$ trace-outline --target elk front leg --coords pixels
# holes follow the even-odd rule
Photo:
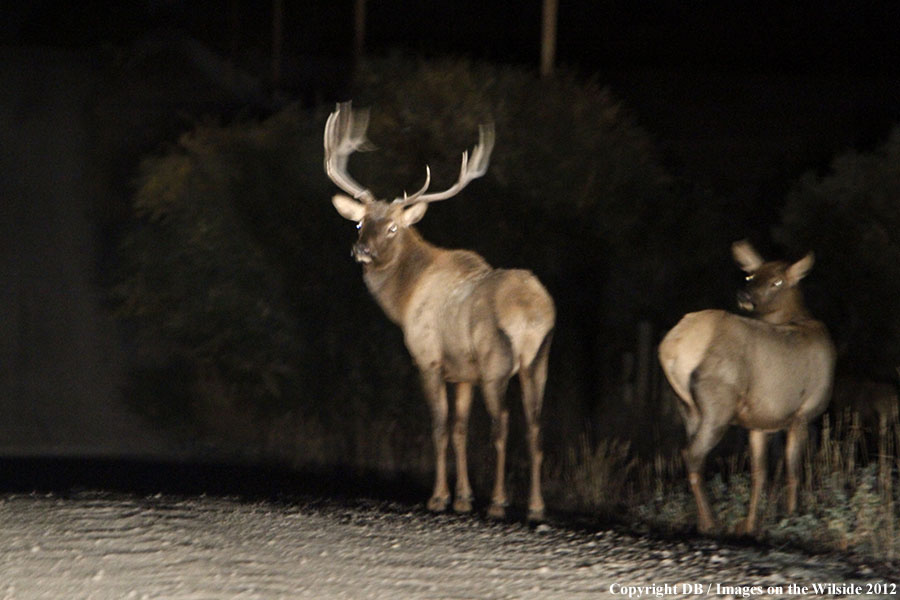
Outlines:
[[[737,528],[739,534],[752,534],[756,531],[759,502],[764,488],[767,476],[766,454],[768,435],[765,431],[749,430],[749,437],[751,456],[751,492],[747,517]]]
[[[456,489],[453,507],[456,512],[471,512],[473,497],[468,475],[467,458],[467,437],[468,423],[472,398],[472,383],[457,383],[455,391],[455,411],[452,438],[456,460]]]
[[[482,391],[486,407],[492,422],[492,440],[496,454],[495,478],[491,503],[488,512],[489,517],[500,518],[505,517],[507,502],[505,483],[505,465],[506,447],[508,432],[508,410],[505,405],[506,380],[484,381],[482,385]]]
[[[793,423],[787,432],[785,455],[786,453],[787,489],[787,510],[788,514],[793,514],[796,510],[801,456],[808,437],[808,426],[806,422],[797,421]]]
[[[432,419],[432,435],[435,458],[435,481],[432,495],[427,504],[427,508],[432,511],[439,512],[444,511],[449,503],[449,489],[447,483],[446,453],[448,442],[448,429],[447,425],[448,411],[446,386],[438,369],[422,371],[422,377],[424,392],[430,408]]]

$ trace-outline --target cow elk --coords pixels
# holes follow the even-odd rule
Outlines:
[[[715,521],[704,490],[702,472],[707,455],[721,439],[730,424],[736,424],[748,429],[751,454],[752,485],[748,514],[738,530],[752,534],[757,528],[757,511],[766,476],[766,446],[768,433],[786,429],[787,510],[795,512],[801,454],[808,435],[808,423],[824,411],[830,399],[835,358],[835,351],[825,326],[807,313],[798,284],[814,264],[812,252],[792,265],[779,261],[765,262],[747,241],[740,241],[731,246],[734,258],[747,275],[747,287],[738,294],[738,305],[752,315],[747,317],[720,310],[707,310],[686,314],[660,343],[659,356],[664,373],[680,400],[679,407],[684,418],[688,439],[684,455],[689,481],[698,509],[698,530],[708,532],[715,528]]]
[[[324,133],[325,169],[332,182],[351,196],[337,194],[331,201],[340,215],[356,223],[359,234],[351,254],[362,266],[365,285],[390,320],[401,327],[406,345],[419,370],[432,421],[436,480],[427,507],[434,511],[445,511],[451,499],[447,482],[446,449],[451,438],[456,458],[457,476],[453,509],[463,513],[472,509],[472,493],[467,471],[466,438],[474,384],[479,386],[492,423],[492,439],[496,454],[495,477],[489,516],[504,517],[506,504],[505,467],[508,415],[504,397],[510,377],[519,374],[531,462],[529,506],[529,519],[541,520],[544,510],[540,481],[542,458],[539,422],[547,373],[549,348],[555,321],[555,307],[551,297],[533,273],[525,270],[494,269],[480,256],[472,251],[443,249],[427,242],[413,227],[424,215],[429,203],[453,197],[474,179],[485,174],[494,143],[493,126],[481,126],[479,140],[471,155],[464,151],[458,181],[444,192],[429,192],[430,172],[426,166],[425,184],[416,193],[389,201],[377,200],[371,191],[357,183],[347,172],[348,157],[355,151],[366,147],[367,112],[351,111],[350,103],[342,103],[328,118]],[[451,435],[448,430],[447,382],[455,385],[455,408]]]
[[[843,376],[837,377],[835,381],[831,406],[831,412],[839,414],[843,412],[856,413],[859,424],[865,430],[873,430],[876,426],[879,442],[887,438],[889,428],[897,423],[900,415],[900,404],[898,404],[898,390],[896,382],[878,381],[863,378]]]

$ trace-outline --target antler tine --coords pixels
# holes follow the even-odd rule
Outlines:
[[[417,198],[421,196],[428,188],[430,184],[431,178],[430,167],[426,164],[426,176],[424,184],[418,191],[411,196],[408,196],[404,190],[404,195],[402,200],[394,200],[395,203],[409,204],[415,202]]]
[[[477,179],[486,173],[491,159],[491,153],[494,149],[494,123],[490,123],[478,126],[478,142],[472,150],[471,159],[468,150],[462,152],[462,161],[459,168],[459,177],[454,185],[444,191],[431,194],[425,193],[431,181],[431,169],[425,166],[425,185],[417,192],[411,196],[404,195],[402,200],[396,201],[405,204],[416,204],[420,202],[434,202],[451,198],[457,194],[473,180]]]
[[[357,199],[367,203],[375,200],[374,195],[366,188],[354,180],[347,171],[348,158],[354,152],[374,149],[366,137],[369,116],[367,110],[353,112],[351,102],[337,103],[336,110],[331,113],[326,122],[323,142],[325,153],[324,161],[326,174],[337,186]]]

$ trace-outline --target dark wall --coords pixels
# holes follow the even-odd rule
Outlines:
[[[88,114],[96,77],[90,62],[71,52],[23,48],[0,51],[0,212],[0,454],[108,454],[160,452],[167,449],[161,437],[140,423],[120,403],[120,389],[123,383],[123,353],[114,322],[103,306],[103,294],[97,283],[98,246],[96,233],[88,219],[96,173],[92,166],[93,132]]]

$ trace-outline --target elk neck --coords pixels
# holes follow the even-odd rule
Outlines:
[[[806,309],[802,293],[800,290],[795,287],[789,290],[785,290],[776,300],[766,307],[766,309],[755,316],[761,320],[772,325],[798,325],[813,319]]]
[[[369,291],[390,319],[395,323],[400,324],[407,305],[423,273],[434,261],[439,249],[426,241],[412,226],[401,230],[394,242],[395,249],[387,260],[364,265],[363,272],[364,280]]]

